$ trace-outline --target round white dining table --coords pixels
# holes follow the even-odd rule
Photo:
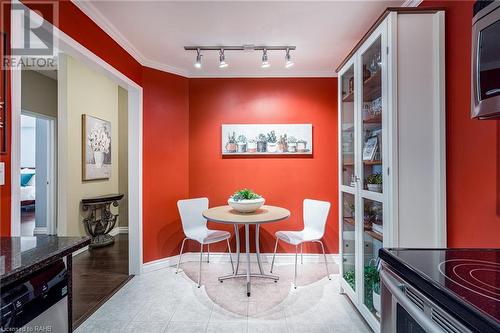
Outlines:
[[[234,274],[219,277],[219,281],[222,282],[227,279],[238,278],[246,278],[246,286],[247,296],[251,296],[251,278],[255,277],[272,279],[276,282],[279,278],[278,276],[265,274],[263,270],[260,257],[259,242],[259,230],[261,224],[276,222],[288,219],[290,215],[290,211],[284,208],[265,205],[256,211],[251,213],[241,213],[226,205],[211,208],[203,212],[203,216],[210,221],[225,224],[233,224],[235,232],[237,260],[236,267]],[[245,231],[245,246],[247,261],[247,268],[246,273],[238,274],[240,259],[240,242],[238,230],[239,225],[244,225]],[[250,241],[249,228],[251,224],[255,225],[255,240],[256,256],[259,269],[259,273],[252,273],[250,267]]]

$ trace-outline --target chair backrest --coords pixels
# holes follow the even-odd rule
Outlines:
[[[330,202],[308,199],[303,200],[303,212],[304,230],[309,234],[313,234],[317,240],[323,237],[328,216],[331,205]]]
[[[193,236],[195,230],[206,229],[207,220],[203,217],[202,212],[209,208],[209,202],[208,198],[197,198],[193,199],[178,200],[177,204],[184,232],[187,237]]]

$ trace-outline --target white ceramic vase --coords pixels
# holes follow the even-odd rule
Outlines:
[[[263,198],[254,199],[248,200],[242,200],[236,201],[231,198],[228,200],[228,204],[235,210],[242,213],[249,213],[253,212],[257,210],[265,203],[265,199]]]
[[[381,193],[382,191],[382,184],[367,184],[369,192],[370,191],[377,192]]]
[[[269,143],[268,141],[267,146],[267,152],[272,153],[276,153],[277,151],[277,143]]]
[[[94,159],[96,168],[100,169],[101,168],[102,168],[104,161],[104,152],[97,151],[95,152],[94,153]]]

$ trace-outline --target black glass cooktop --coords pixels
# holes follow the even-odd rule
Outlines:
[[[425,292],[435,300],[442,305],[451,307],[457,316],[464,318],[460,310],[465,309],[476,318],[480,317],[493,326],[500,328],[500,249],[381,249],[380,258],[391,265],[405,278],[410,279],[412,283],[426,288]]]

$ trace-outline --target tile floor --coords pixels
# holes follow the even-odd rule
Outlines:
[[[182,269],[176,276],[174,268],[168,268],[136,276],[76,330],[77,333],[122,332],[149,332],[154,333],[187,332],[248,333],[255,332],[278,333],[343,332],[354,333],[371,331],[344,295],[339,294],[339,274],[331,274],[332,280],[325,278],[324,264],[304,264],[299,267],[298,289],[293,289],[290,282],[293,277],[293,265],[278,265],[273,272],[280,276],[280,280],[277,284],[270,280],[253,279],[251,298],[245,295],[245,283],[241,279],[218,282],[217,277],[231,272],[230,264],[223,263],[203,264],[202,277],[202,287],[197,289],[196,282],[198,263],[192,262],[181,265]],[[331,271],[336,272],[335,267],[331,267]]]

